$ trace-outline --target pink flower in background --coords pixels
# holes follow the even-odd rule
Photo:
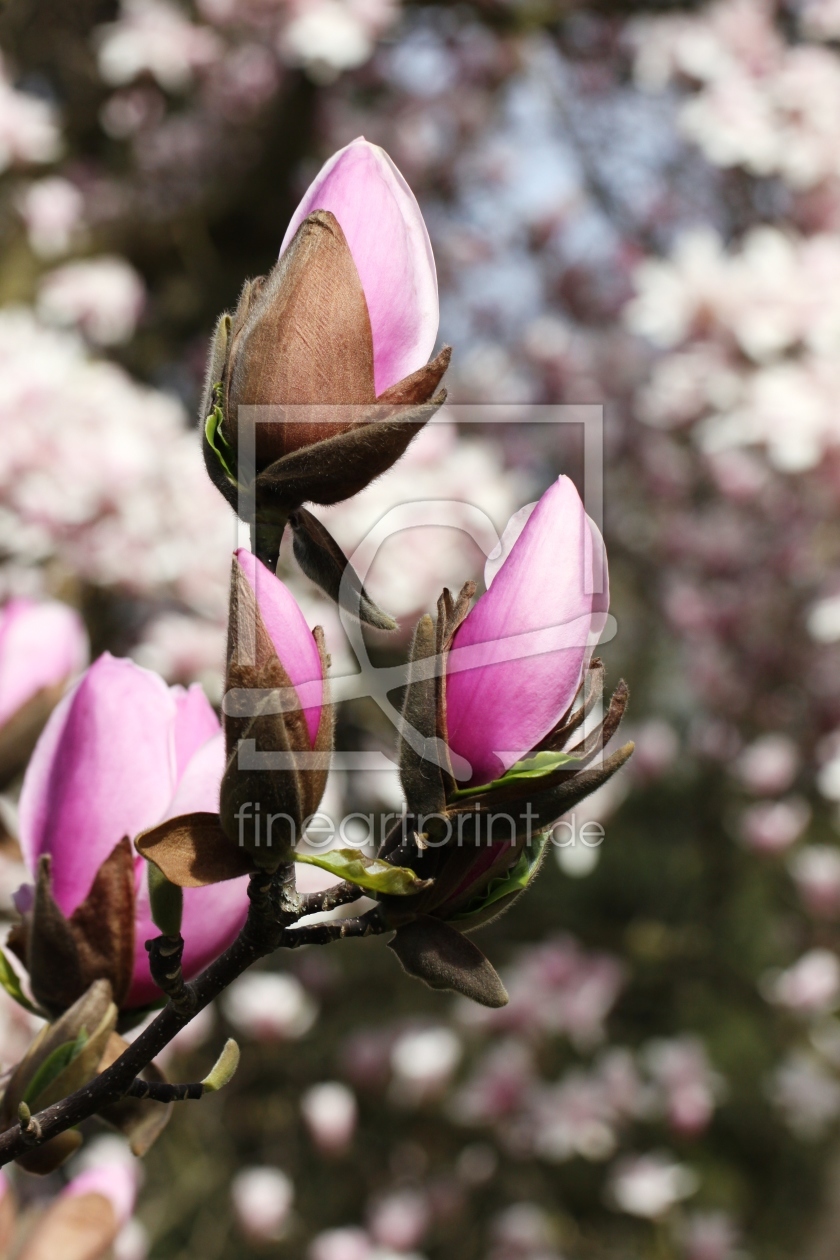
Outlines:
[[[796,746],[788,736],[778,733],[760,736],[741,753],[735,766],[736,773],[745,788],[756,795],[768,795],[782,793],[791,786],[799,767],[799,755]]]
[[[840,1001],[840,961],[835,953],[822,947],[807,952],[791,967],[775,976],[768,977],[764,984],[768,998],[786,1008],[793,1013],[807,1018],[834,1010]]]
[[[236,1216],[243,1233],[256,1244],[275,1242],[283,1238],[294,1199],[294,1186],[289,1177],[278,1168],[263,1166],[244,1169],[235,1176],[231,1185],[231,1195]]]
[[[5,68],[0,58],[0,173],[16,163],[44,163],[53,161],[60,153],[61,141],[54,108],[47,102],[34,95],[16,90],[6,76]]]
[[[799,839],[807,827],[811,816],[811,810],[807,801],[800,797],[792,797],[779,801],[759,801],[747,808],[740,817],[739,826],[740,837],[745,846],[755,852],[772,854],[784,851]]]
[[[84,213],[84,197],[75,184],[61,176],[50,176],[30,184],[18,197],[18,208],[26,227],[30,245],[37,254],[44,258],[51,258],[67,252],[82,225]]]
[[[341,1154],[351,1145],[357,1122],[358,1112],[355,1096],[347,1086],[340,1082],[328,1081],[313,1086],[301,1097],[301,1112],[312,1140],[321,1152],[332,1155]]]
[[[360,137],[330,158],[307,190],[288,227],[280,250],[281,256],[306,217],[317,209],[330,211],[339,222],[358,271],[367,304],[373,337],[376,396],[426,363],[435,345],[439,320],[436,270],[428,233],[415,196],[386,152]]]
[[[502,974],[510,999],[508,1006],[493,1011],[465,1004],[459,1012],[462,1023],[490,1029],[512,1029],[537,1037],[547,1035],[566,1035],[577,1049],[590,1048],[604,1039],[604,1023],[625,982],[625,970],[620,960],[609,954],[583,950],[575,939],[569,936],[561,936],[523,950],[515,963]]]
[[[738,1248],[739,1234],[731,1217],[723,1212],[707,1212],[693,1212],[686,1220],[680,1231],[685,1260],[735,1260],[736,1256],[742,1254]]]
[[[244,974],[231,984],[223,996],[222,1005],[226,1017],[238,1031],[258,1041],[272,1042],[299,1039],[310,1030],[318,1017],[318,1007],[297,979],[290,975],[261,971],[252,971]]]
[[[224,743],[216,716],[200,689],[168,688],[160,678],[132,663],[105,654],[94,663],[49,719],[27,770],[20,801],[20,838],[25,860],[34,876],[41,854],[50,854],[54,897],[64,914],[70,916],[87,895],[98,870],[124,836],[131,837],[165,819],[196,810],[216,811],[224,760]],[[185,974],[195,975],[234,939],[247,914],[245,879],[184,891]],[[125,1006],[144,1006],[159,996],[150,976],[144,942],[159,933],[150,917],[145,861],[135,858],[136,900],[134,975]]]
[[[491,557],[484,575],[488,588],[456,632],[447,661],[447,720],[449,741],[454,751],[470,763],[473,783],[487,782],[499,776],[546,735],[573,703],[587,661],[604,625],[609,599],[606,557],[600,535],[586,514],[576,488],[567,477],[559,477],[532,510],[524,509],[513,517],[502,539],[500,555]]]
[[[836,919],[840,914],[840,849],[827,845],[810,845],[797,851],[788,862],[790,870],[800,896],[808,912],[818,918]]]
[[[403,1253],[413,1249],[421,1242],[430,1224],[430,1212],[426,1197],[418,1191],[406,1189],[385,1196],[374,1205],[370,1213],[368,1225],[369,1231],[376,1243],[397,1253]]]
[[[101,256],[94,259],[70,263],[46,275],[40,284],[37,304],[39,313],[45,322],[60,326],[77,328],[93,343],[103,346],[122,344],[132,337],[145,301],[145,288],[139,275],[127,261],[118,257]]]
[[[145,72],[154,77],[162,88],[168,91],[182,91],[190,86],[196,73],[212,65],[220,55],[221,47],[215,32],[190,22],[180,9],[164,0],[122,0],[120,18],[116,21],[99,28],[99,72],[105,82],[115,86],[129,83]]]
[[[41,693],[53,693],[53,704],[59,697],[61,689],[83,669],[88,655],[87,635],[79,613],[59,601],[39,603],[25,599],[13,599],[0,609],[0,726],[4,725]]]
[[[374,1246],[370,1236],[362,1229],[350,1227],[325,1231],[314,1238],[307,1254],[308,1260],[373,1260]]]
[[[668,1122],[675,1131],[686,1136],[697,1136],[707,1127],[713,1115],[722,1084],[720,1077],[712,1070],[703,1043],[696,1037],[688,1035],[678,1038],[651,1042],[646,1047],[645,1058],[650,1074],[663,1093],[665,1110]]]
[[[615,1207],[629,1214],[643,1218],[656,1219],[667,1214],[676,1204],[693,1193],[699,1182],[693,1171],[664,1153],[653,1152],[646,1155],[624,1157],[617,1162],[611,1171],[609,1194]]]

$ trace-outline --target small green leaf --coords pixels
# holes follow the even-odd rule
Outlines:
[[[537,753],[532,757],[517,762],[500,778],[485,784],[456,790],[450,795],[450,800],[459,800],[483,794],[492,790],[518,783],[539,779],[559,769],[576,764],[581,758],[562,752],[543,751]]]
[[[430,886],[433,881],[420,879],[411,868],[393,866],[379,858],[370,858],[358,849],[333,849],[323,855],[295,854],[295,861],[312,865],[336,875],[347,881],[372,892],[389,895],[406,896],[416,894]]]
[[[452,917],[453,923],[470,918],[478,913],[485,911],[488,907],[512,894],[524,891],[537,873],[548,839],[548,832],[535,837],[534,843],[524,849],[514,867],[506,874],[491,881],[481,898],[459,914]]]
[[[4,952],[0,948],[0,984],[11,997],[21,1006],[29,1012],[36,1015],[42,1014],[37,1007],[27,998],[23,991],[20,979]]]
[[[235,452],[225,437],[221,427],[224,420],[224,413],[221,403],[222,389],[221,384],[216,384],[213,389],[214,405],[205,422],[205,435],[209,444],[213,450],[225,474],[233,485],[237,485]]]
[[[55,1048],[39,1067],[26,1088],[23,1100],[27,1104],[34,1103],[37,1099],[58,1076],[81,1052],[88,1040],[87,1030],[82,1028],[74,1041],[65,1043]]]
[[[233,1077],[238,1067],[240,1059],[240,1050],[236,1041],[228,1038],[219,1057],[210,1072],[201,1082],[206,1092],[217,1092],[228,1084]]]

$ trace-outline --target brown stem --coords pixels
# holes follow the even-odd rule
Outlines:
[[[126,1092],[125,1097],[159,1102],[165,1104],[179,1101],[199,1099],[204,1095],[204,1086],[201,1082],[195,1083],[173,1084],[166,1082],[149,1082],[136,1077]]]
[[[322,891],[303,895],[302,899],[306,915],[328,911],[343,905],[351,903],[359,899],[365,895],[363,890],[356,885],[344,881]]]
[[[288,929],[284,935],[283,948],[294,948],[304,945],[323,945],[336,940],[354,937],[358,938],[381,933],[387,929],[381,918],[378,906],[359,918],[346,918],[323,923]]]
[[[25,1130],[18,1123],[0,1135],[0,1167],[90,1117],[104,1107],[119,1100],[131,1091],[138,1076],[185,1025],[252,964],[281,946],[294,947],[307,943],[326,943],[347,936],[360,936],[386,930],[378,921],[376,909],[362,919],[322,924],[296,932],[289,929],[305,912],[304,903],[295,888],[292,863],[271,875],[261,873],[251,876],[248,893],[251,904],[246,922],[236,941],[190,985],[196,1001],[192,1012],[178,1011],[171,1001],[116,1062],[79,1090],[25,1121]]]

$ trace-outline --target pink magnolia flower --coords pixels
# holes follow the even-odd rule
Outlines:
[[[84,667],[88,652],[87,636],[81,618],[73,609],[59,602],[38,603],[25,599],[13,599],[0,610],[0,726],[4,725],[40,693],[62,687]]]
[[[20,839],[25,861],[34,876],[41,854],[50,854],[53,897],[68,918],[88,894],[98,870],[124,836],[131,837],[165,819],[194,811],[217,811],[224,760],[224,743],[218,720],[200,688],[168,687],[159,677],[129,661],[103,654],[55,709],[39,741],[26,774],[20,801]],[[243,924],[248,909],[243,879],[206,888],[185,890],[183,922],[185,975],[195,975],[230,944]],[[135,857],[135,951],[133,979],[124,1006],[139,1007],[154,1001],[160,995],[150,976],[144,942],[159,933],[151,919],[145,861]]]
[[[609,600],[606,558],[600,534],[587,515],[573,482],[561,475],[532,509],[524,509],[512,518],[502,538],[499,554],[490,557],[485,573],[487,589],[456,632],[447,661],[447,716],[449,741],[454,751],[470,763],[473,783],[489,782],[503,773],[547,734],[572,704],[595,641],[602,630]]]
[[[373,336],[375,386],[376,396],[426,363],[436,342],[439,317],[437,279],[431,245],[418,203],[402,175],[384,150],[359,137],[329,159],[307,190],[288,227],[281,248],[281,257],[304,219],[316,210],[330,211],[339,222],[358,271],[367,304]]]

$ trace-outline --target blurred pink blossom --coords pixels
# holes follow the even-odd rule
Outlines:
[[[220,43],[213,30],[191,23],[181,10],[167,0],[121,0],[120,17],[114,22],[98,28],[98,61],[100,74],[105,82],[115,86],[129,83],[144,72],[150,74],[166,91],[182,91],[190,86],[197,71],[206,69],[215,62],[221,51]]]
[[[650,1075],[662,1091],[668,1123],[678,1133],[685,1136],[696,1136],[703,1132],[710,1122],[722,1088],[722,1080],[711,1067],[703,1044],[697,1037],[687,1034],[677,1038],[649,1042],[645,1048],[644,1056]]]
[[[60,155],[61,141],[56,112],[51,104],[29,93],[16,90],[9,81],[7,68],[0,58],[0,173],[15,164],[38,164],[51,162]]]
[[[766,980],[766,992],[770,999],[797,1015],[808,1017],[834,1010],[840,1000],[840,961],[835,953],[823,948],[817,948],[809,951],[788,969]]]
[[[746,789],[756,795],[776,795],[790,787],[798,770],[799,758],[796,746],[788,736],[778,733],[760,736],[741,753],[735,767],[736,773]]]
[[[723,1212],[697,1212],[689,1214],[680,1230],[680,1238],[683,1250],[684,1260],[735,1260],[738,1250],[739,1234],[730,1216]]]
[[[810,820],[811,811],[807,801],[800,797],[791,797],[778,801],[760,801],[748,807],[741,815],[739,822],[740,837],[745,846],[755,852],[776,853],[786,850],[803,834]]]
[[[318,1149],[327,1154],[339,1154],[345,1151],[351,1144],[357,1121],[357,1105],[354,1093],[343,1083],[331,1081],[318,1084],[309,1088],[301,1098],[301,1111],[310,1135]]]
[[[294,1186],[288,1176],[278,1168],[261,1166],[242,1169],[231,1182],[231,1196],[235,1213],[240,1227],[247,1238],[255,1244],[262,1244],[279,1241],[285,1235],[294,1198]]]
[[[790,860],[790,870],[800,896],[808,912],[818,918],[836,919],[840,914],[840,849],[827,845],[809,845],[795,853]]]
[[[50,258],[68,252],[84,221],[84,197],[75,184],[61,176],[51,176],[29,184],[19,195],[18,202],[19,211],[26,227],[30,245],[36,254],[44,258]]]
[[[698,1186],[698,1179],[691,1169],[677,1162],[665,1153],[655,1152],[646,1155],[628,1156],[618,1160],[610,1171],[609,1196],[613,1204],[620,1210],[639,1217],[654,1219],[664,1216],[679,1202],[693,1193]]]
[[[37,307],[40,316],[47,323],[79,329],[92,343],[104,346],[120,344],[129,340],[133,334],[145,301],[145,289],[139,274],[123,258],[101,256],[93,259],[69,263],[45,275],[39,287]]]
[[[225,1016],[238,1031],[258,1041],[281,1041],[300,1038],[309,1031],[317,1019],[318,1007],[297,979],[290,975],[264,971],[250,971],[241,976],[226,990],[221,1002]]]
[[[406,1189],[387,1194],[374,1204],[369,1214],[368,1229],[375,1242],[396,1252],[407,1252],[416,1247],[422,1240],[430,1224],[430,1213],[426,1197],[418,1191]]]

